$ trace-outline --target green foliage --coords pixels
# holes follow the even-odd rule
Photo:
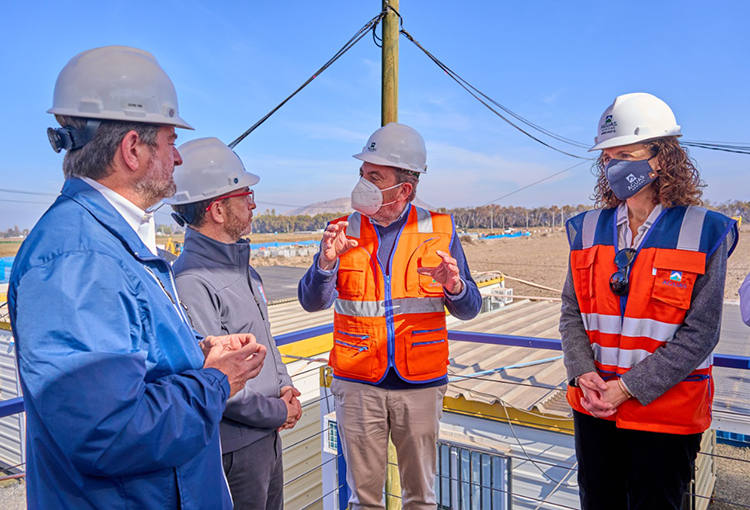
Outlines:
[[[276,215],[274,209],[269,212],[253,217],[253,231],[257,233],[271,233],[275,232],[284,233],[306,231],[313,231],[323,229],[332,220],[341,217],[343,213],[325,213],[312,216],[305,215],[289,216]]]
[[[464,230],[482,228],[500,232],[503,228],[521,229],[535,227],[561,227],[565,221],[578,214],[592,208],[586,205],[571,205],[529,208],[512,206],[493,205],[471,208],[456,208],[452,209],[440,208],[438,212],[453,215],[457,228]],[[253,220],[253,231],[259,233],[283,233],[321,230],[332,220],[339,217],[343,213],[325,213],[312,216],[305,215],[291,216],[277,215],[274,210],[267,210],[264,214],[256,215]],[[750,202],[734,201],[714,204],[707,201],[703,206],[729,216],[743,216],[746,221],[750,220]]]

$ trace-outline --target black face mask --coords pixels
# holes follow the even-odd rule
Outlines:
[[[608,181],[610,187],[617,198],[624,201],[633,196],[656,179],[657,175],[655,171],[650,166],[649,162],[653,157],[646,160],[635,161],[612,159],[608,162],[605,168],[605,175]]]

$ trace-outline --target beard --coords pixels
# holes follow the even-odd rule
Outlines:
[[[227,217],[223,227],[226,234],[236,242],[238,240],[243,236],[249,234],[252,230],[252,215],[246,220],[239,215],[235,214],[232,208],[230,206],[227,210]]]
[[[153,150],[148,162],[149,171],[141,180],[135,183],[135,190],[145,203],[153,205],[165,198],[174,196],[177,189],[173,177],[174,165],[169,166],[156,156]]]

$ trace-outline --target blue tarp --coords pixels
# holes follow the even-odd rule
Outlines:
[[[0,260],[0,283],[8,283],[10,275],[12,265],[15,257],[2,257]]]
[[[251,249],[255,250],[260,249],[279,247],[296,246],[307,246],[318,245],[320,241],[309,240],[309,241],[283,242],[254,243],[250,244]]]
[[[511,238],[513,238],[525,236],[531,236],[530,232],[523,233],[525,232],[515,232],[517,233],[507,234],[499,234],[488,236],[487,236],[483,239]]]

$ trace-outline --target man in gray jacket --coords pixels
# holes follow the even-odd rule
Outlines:
[[[250,187],[259,181],[259,177],[246,171],[239,157],[217,138],[205,138],[187,142],[179,148],[185,162],[173,176],[178,189],[174,197],[165,201],[173,206],[175,219],[187,227],[183,251],[173,265],[178,289],[196,330],[205,336],[232,333],[252,333],[268,352],[265,365],[258,376],[246,384],[245,388],[227,402],[220,430],[224,467],[236,509],[274,510],[283,508],[283,470],[279,430],[293,427],[301,416],[300,393],[293,386],[270,331],[267,302],[260,275],[249,265],[250,246],[242,236],[249,233],[255,204]]]

